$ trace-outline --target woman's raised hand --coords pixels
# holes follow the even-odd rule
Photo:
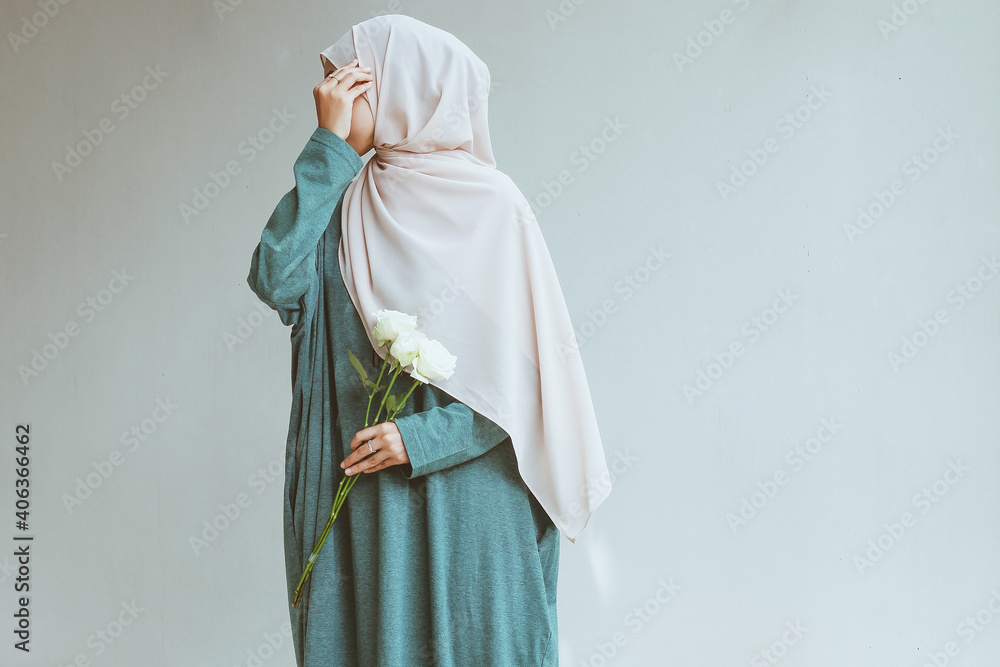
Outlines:
[[[351,129],[354,100],[373,84],[373,76],[369,71],[371,67],[357,68],[358,59],[356,58],[347,65],[334,71],[313,89],[315,100],[319,127],[323,127],[346,140]]]

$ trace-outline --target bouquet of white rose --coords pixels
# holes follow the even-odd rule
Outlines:
[[[364,428],[368,428],[370,411],[374,398],[380,391],[385,390],[372,424],[378,423],[379,415],[386,409],[385,421],[393,421],[398,413],[404,408],[411,393],[420,384],[439,379],[448,379],[454,372],[456,360],[439,341],[427,338],[424,334],[416,330],[417,318],[398,311],[382,309],[375,313],[376,320],[373,335],[380,347],[388,346],[378,377],[375,381],[371,380],[363,366],[353,352],[348,350],[349,359],[369,397]],[[294,594],[292,606],[298,607],[303,588],[334,521],[348,493],[359,475],[341,477],[329,519],[308,560]],[[403,395],[389,393],[399,374],[409,367],[408,373],[414,380],[408,391]],[[387,387],[383,387],[381,383],[388,365],[391,376]]]

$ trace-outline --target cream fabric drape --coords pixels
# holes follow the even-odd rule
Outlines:
[[[610,495],[611,482],[588,384],[563,294],[548,249],[526,198],[508,176],[497,169],[491,147],[487,114],[490,74],[485,64],[456,36],[406,15],[382,15],[357,24],[322,55],[339,68],[358,56],[361,66],[371,66],[375,82],[365,93],[374,116],[375,154],[344,194],[340,263],[344,282],[371,340],[376,311],[385,308],[418,315],[418,329],[438,340],[459,360],[451,378],[431,383],[502,427],[511,438],[522,478],[560,531],[574,543],[596,508]]]

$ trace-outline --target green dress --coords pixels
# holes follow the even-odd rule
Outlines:
[[[267,223],[251,261],[247,285],[291,327],[293,396],[287,441],[284,492],[284,547],[290,616],[297,667],[363,666],[398,667],[433,665],[462,667],[558,665],[556,601],[560,533],[520,477],[511,439],[499,426],[432,385],[419,385],[396,420],[410,463],[359,475],[316,562],[299,607],[291,608],[293,593],[309,555],[328,518],[351,439],[364,426],[367,396],[346,353],[351,349],[375,378],[379,362],[344,284],[338,260],[342,196],[363,165],[359,155],[339,136],[318,126],[294,164],[295,187],[281,199]],[[404,372],[393,388],[413,383]]]

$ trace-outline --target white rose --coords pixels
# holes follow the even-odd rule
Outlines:
[[[457,358],[449,353],[445,347],[437,340],[427,339],[420,344],[418,355],[413,362],[413,368],[410,372],[411,377],[419,381],[426,383],[432,380],[449,378],[454,372]]]
[[[389,349],[391,356],[398,360],[401,366],[405,367],[411,363],[418,354],[421,345],[427,339],[426,335],[421,332],[413,330],[402,330],[398,335],[395,340],[391,345]]]
[[[380,346],[395,341],[398,335],[404,331],[413,331],[417,325],[417,320],[416,316],[403,313],[399,311],[384,309],[380,309],[375,314],[377,321],[373,331],[373,335]]]

